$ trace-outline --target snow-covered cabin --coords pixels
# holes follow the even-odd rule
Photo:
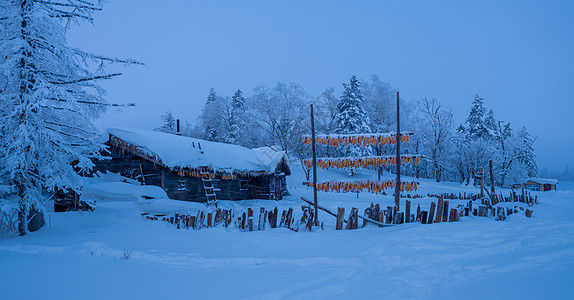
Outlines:
[[[218,200],[271,199],[280,200],[287,192],[285,178],[290,172],[286,156],[283,152],[255,150],[235,145],[213,142],[161,132],[127,128],[111,128],[107,130],[109,138],[106,144],[109,148],[107,159],[96,161],[95,171],[110,171],[142,182],[147,185],[156,185],[162,187],[171,199],[200,202],[207,202],[213,190]],[[210,181],[207,185],[206,178]]]
[[[518,186],[520,188],[524,188],[528,190],[535,191],[547,191],[556,190],[556,187],[558,183],[557,179],[535,178],[529,178],[526,182]]]

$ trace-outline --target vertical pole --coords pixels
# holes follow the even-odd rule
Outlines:
[[[482,199],[484,196],[484,182],[483,178],[484,176],[484,172],[482,167],[479,168],[480,176],[480,177],[481,195],[480,193]]]
[[[181,135],[180,128],[180,121],[178,118],[176,121],[176,135]]]
[[[400,192],[400,183],[401,185],[400,176],[401,159],[400,150],[400,143],[401,139],[400,130],[400,122],[399,99],[399,93],[397,90],[396,101],[396,108],[397,112],[396,119],[397,124],[396,141],[396,174],[395,197],[395,204],[397,211],[399,210]]]
[[[319,225],[318,216],[318,211],[317,188],[317,168],[316,155],[315,134],[314,121],[313,104],[310,104],[311,114],[311,120],[312,142],[312,153],[313,159],[312,157],[313,179],[313,185],[314,207],[314,211],[315,209],[314,218],[314,222],[317,227]]]
[[[493,160],[489,160],[489,165],[491,188],[491,195],[495,196],[494,174],[493,176]]]

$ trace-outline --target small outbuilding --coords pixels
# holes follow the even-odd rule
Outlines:
[[[219,200],[271,199],[280,200],[288,193],[286,186],[286,176],[291,174],[286,156],[283,152],[254,150],[236,145],[212,142],[178,135],[154,131],[125,128],[111,128],[107,130],[109,138],[107,142],[108,152],[103,160],[95,161],[95,171],[118,173],[126,177],[138,180],[143,184],[161,186],[171,199],[210,203]]]
[[[531,191],[547,191],[556,190],[557,184],[558,184],[558,180],[557,179],[535,178],[529,178],[525,183],[515,186],[518,188],[524,188]]]

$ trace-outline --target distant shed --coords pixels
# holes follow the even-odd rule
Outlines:
[[[265,199],[281,200],[288,193],[286,186],[286,176],[291,174],[286,156],[283,152],[272,152],[258,151],[235,145],[213,142],[155,131],[125,128],[111,128],[107,130],[110,139],[105,143],[109,148],[107,159],[96,161],[94,171],[110,171],[149,184],[162,187],[171,199],[199,202],[209,202],[216,199],[225,200]]]
[[[531,191],[547,191],[556,190],[557,184],[558,184],[558,180],[557,179],[535,178],[529,178],[526,182],[517,186],[517,187],[522,188],[524,188]]]

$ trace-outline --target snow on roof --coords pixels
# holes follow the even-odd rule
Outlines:
[[[558,180],[556,179],[537,178],[530,178],[526,181],[532,181],[541,184],[554,184],[554,185],[558,184]]]
[[[126,128],[108,128],[107,133],[137,147],[144,152],[150,155],[159,158],[164,165],[170,168],[188,168],[192,169],[207,165],[217,171],[233,172],[234,171],[259,172],[266,172],[273,173],[278,165],[285,156],[284,152],[275,156],[266,155],[262,152],[249,149],[241,146],[229,144],[213,142],[161,132],[146,130]]]

